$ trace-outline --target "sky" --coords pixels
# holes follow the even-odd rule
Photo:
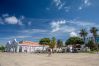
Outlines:
[[[6,44],[6,42],[12,40],[16,38],[19,41],[23,40],[28,41],[32,41],[37,42],[42,38],[49,37],[47,38],[56,37],[58,39],[62,39],[64,41],[70,37],[73,36],[79,36],[79,33],[80,29],[84,28],[85,29],[89,32],[90,28],[94,26],[98,28],[99,28],[99,0],[0,0],[0,44]],[[91,35],[90,32],[89,35]]]

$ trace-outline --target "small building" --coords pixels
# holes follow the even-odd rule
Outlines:
[[[33,52],[45,50],[49,47],[48,45],[44,46],[39,44],[38,42],[26,41],[17,42],[15,38],[12,42],[10,41],[7,42],[6,47],[6,52]]]

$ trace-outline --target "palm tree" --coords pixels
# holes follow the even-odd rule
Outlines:
[[[83,37],[84,45],[85,43],[86,37],[88,33],[87,32],[85,29],[81,29],[79,34],[80,34],[81,37]]]
[[[57,42],[57,48],[61,48],[63,45],[63,41],[60,39],[58,39]]]
[[[53,53],[53,48],[55,48],[56,43],[56,39],[57,38],[53,37],[52,38],[50,45],[49,45],[52,50]]]
[[[93,35],[95,45],[96,44],[96,40],[97,34],[98,29],[96,27],[92,27],[90,30],[90,31]]]

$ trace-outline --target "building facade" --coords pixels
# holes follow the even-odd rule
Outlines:
[[[6,52],[33,52],[42,51],[43,49],[43,51],[47,49],[49,46],[45,46],[41,45],[37,42],[26,41],[22,41],[20,42],[16,41],[16,40],[15,38],[12,42],[10,41],[7,42],[6,47]]]

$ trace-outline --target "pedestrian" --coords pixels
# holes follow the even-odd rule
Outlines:
[[[52,50],[51,52],[51,48],[48,48],[48,56],[51,56]]]

